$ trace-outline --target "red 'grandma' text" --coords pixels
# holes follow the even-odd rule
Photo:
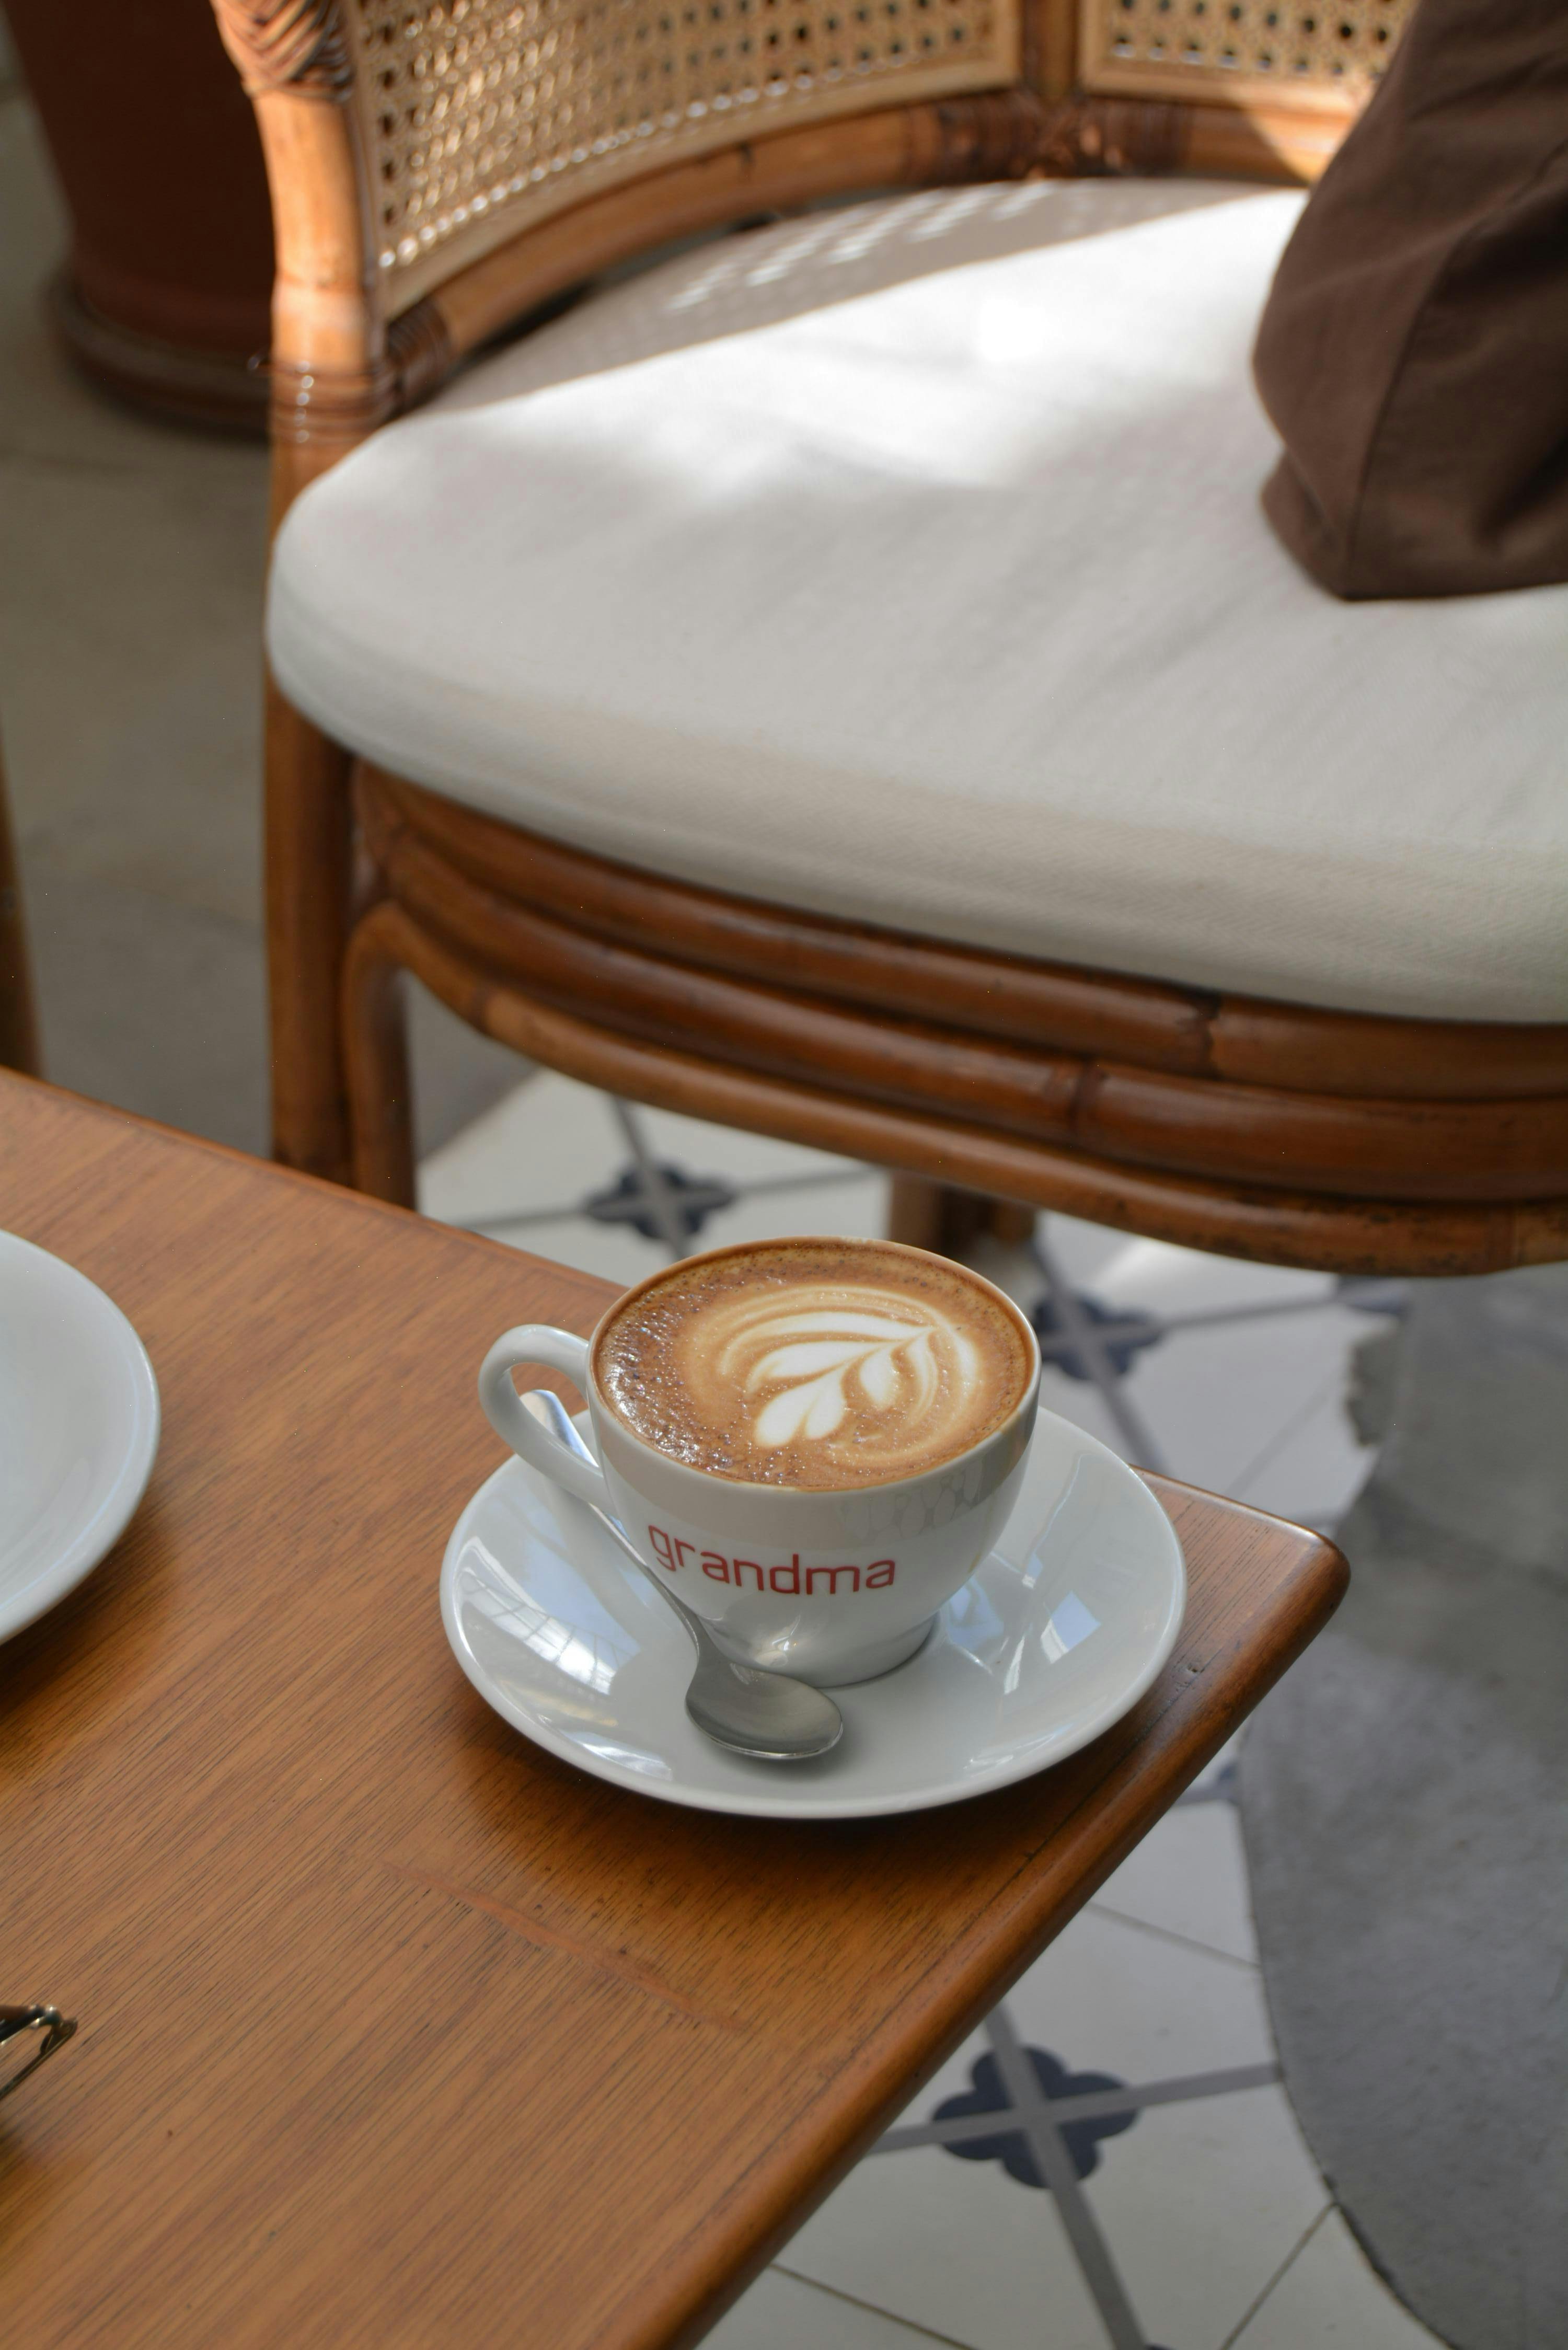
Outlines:
[[[757,1590],[794,1596],[838,1596],[841,1589],[849,1593],[889,1587],[896,1578],[896,1563],[891,1557],[873,1562],[864,1569],[854,1564],[802,1568],[798,1553],[792,1555],[791,1563],[763,1566],[763,1563],[726,1555],[675,1537],[651,1524],[648,1527],[651,1546],[660,1564],[672,1573],[688,1565],[694,1565],[711,1579],[746,1588],[749,1576]]]

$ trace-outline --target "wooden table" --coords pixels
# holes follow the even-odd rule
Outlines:
[[[146,1502],[117,1551],[73,1597],[0,1651],[0,1995],[51,1998],[81,2019],[79,2036],[0,2111],[0,2329],[19,2350],[91,2345],[638,2350],[694,2341],[1137,1841],[1322,1624],[1344,1587],[1339,1554],[1317,1536],[1158,1480],[1192,1570],[1189,1614],[1171,1665],[1137,1712],[1075,1759],[1012,1789],[909,1818],[828,1825],[748,1824],[647,1801],[572,1772],[517,1737],[468,1688],[443,1640],[436,1584],[446,1534],[498,1453],[473,1395],[480,1355],[503,1326],[535,1317],[588,1328],[610,1292],[598,1281],[0,1075],[0,1223],[57,1252],[101,1284],[139,1326],[162,1384],[163,1445]]]

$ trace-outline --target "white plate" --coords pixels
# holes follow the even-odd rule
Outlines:
[[[13,1235],[0,1232],[0,1640],[16,1632],[61,1599],[100,1561],[124,1530],[144,1491],[158,1447],[161,1411],[156,1381],[145,1351],[125,1315],[91,1281],[58,1258]]]
[[[570,1763],[648,1795],[702,1809],[770,1817],[849,1817],[914,1811],[1001,1787],[1064,1759],[1107,1728],[1142,1696],[1169,1657],[1186,1597],[1182,1553],[1171,1524],[1142,1481],[1104,1446],[1050,1412],[1042,1411],[1021,1500],[1001,1542],[940,1615],[934,1634],[913,1660],[881,1679],[834,1692],[846,1721],[841,1744],[818,1761],[785,1766],[750,1762],[709,1742],[686,1718],[681,1699],[695,1660],[689,1636],[582,1507],[512,1458],[468,1503],[448,1544],[441,1574],[442,1618],[458,1662],[484,1700],[524,1735]]]

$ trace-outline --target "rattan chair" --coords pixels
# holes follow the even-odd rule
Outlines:
[[[276,499],[267,813],[275,1145],[283,1159],[397,1201],[413,1194],[400,974],[519,1052],[622,1096],[856,1155],[900,1173],[900,1230],[930,1237],[948,1196],[981,1194],[1242,1255],[1346,1273],[1470,1273],[1568,1254],[1568,962],[1550,945],[1568,844],[1542,779],[1566,733],[1559,591],[1444,606],[1336,607],[1295,574],[1255,513],[1268,437],[1246,408],[1246,342],[1299,187],[1326,161],[1400,28],[1407,0],[215,0],[266,148],[279,255],[272,372]],[[1356,830],[1388,767],[1386,834]],[[586,302],[516,340],[591,280]],[[647,540],[669,522],[668,573]]]
[[[4,763],[0,760],[0,1065],[35,1075],[40,1071],[36,1017],[20,885],[10,820]]]

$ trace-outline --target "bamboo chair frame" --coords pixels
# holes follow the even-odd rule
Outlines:
[[[1344,1273],[1469,1274],[1568,1256],[1568,1026],[1421,1021],[1325,1012],[962,949],[700,889],[534,837],[357,761],[270,691],[266,816],[275,1151],[285,1161],[410,1204],[413,1183],[400,974],[410,972],[469,1023],[538,1061],[629,1097],[845,1152],[894,1170],[897,1225],[910,1238],[941,1229],[940,1200],[974,1192],[1231,1253]],[[1316,173],[1352,118],[1364,87],[1329,68],[1280,87],[1255,26],[1247,56],[1192,39],[1166,59],[1143,1],[1030,0],[1016,22],[1002,8],[965,17],[974,50],[950,70],[886,57],[876,88],[784,93],[763,136],[696,110],[670,155],[588,151],[580,183],[453,206],[428,235],[389,245],[371,193],[377,151],[389,179],[401,167],[365,114],[378,0],[214,0],[221,28],[254,101],[271,181],[278,256],[271,374],[275,511],[391,416],[421,400],[473,351],[613,263],[680,236],[850,192],[1041,174],[1188,170],[1297,182]],[[500,0],[421,0],[412,18],[452,31],[470,19],[493,69],[517,63],[491,36]],[[1397,32],[1407,0],[1357,0],[1334,14],[1368,57]]]
[[[36,1013],[20,882],[9,812],[4,763],[0,760],[0,1065],[32,1075],[41,1074]]]

